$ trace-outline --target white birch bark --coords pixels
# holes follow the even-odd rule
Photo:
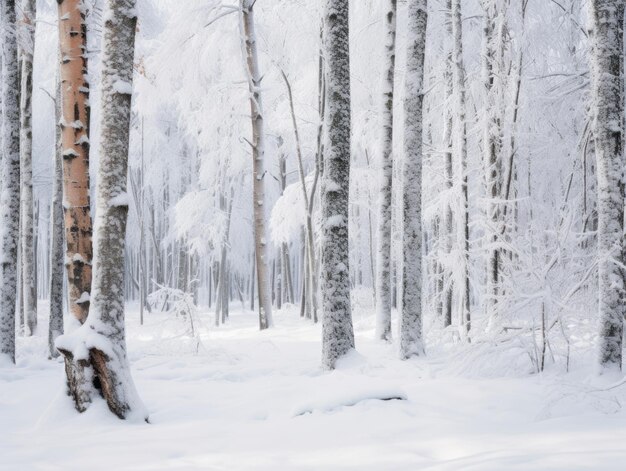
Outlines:
[[[400,358],[405,359],[424,353],[422,330],[422,218],[421,210],[422,198],[422,163],[424,68],[427,16],[427,0],[411,0],[408,6],[407,57],[405,103],[405,140],[404,144],[405,154],[403,173],[404,192],[403,197],[403,251],[402,284],[403,293],[400,317]]]
[[[324,32],[326,103],[326,118],[325,155],[321,186],[322,237],[321,252],[321,284],[323,333],[322,338],[322,366],[327,369],[333,369],[338,359],[354,348],[354,337],[351,314],[349,266],[349,235],[348,231],[349,213],[349,191],[351,139],[350,65],[349,50],[349,0],[327,0],[324,16],[325,27]]]
[[[85,19],[86,7],[84,0],[57,0],[60,53],[61,106],[62,114],[60,122],[62,129],[64,179],[63,204],[65,216],[66,265],[68,281],[68,300],[70,312],[80,323],[84,323],[89,311],[89,296],[91,289],[92,265],[92,222],[90,212],[90,196],[89,157],[90,147],[89,134],[90,118],[89,95],[89,84],[87,80],[87,27]]]
[[[1,16],[2,36],[2,151],[2,192],[0,196],[0,267],[1,271],[0,296],[0,354],[15,363],[15,330],[17,278],[17,257],[19,233],[20,185],[20,152],[19,131],[20,127],[19,94],[19,76],[17,50],[15,0],[4,0],[2,4]]]
[[[385,28],[384,55],[384,74],[382,88],[381,159],[378,230],[378,242],[376,302],[376,338],[387,341],[391,340],[391,275],[392,215],[393,156],[393,111],[395,64],[395,55],[397,0],[386,0],[384,14]]]
[[[259,65],[253,6],[256,1],[248,0],[239,0],[242,14],[242,39],[244,44],[250,99],[252,127],[253,189],[254,232],[258,286],[259,312],[259,324],[261,330],[271,327],[273,323],[272,318],[271,293],[268,272],[269,257],[265,207],[265,139],[264,118],[261,93],[261,85],[262,77]]]
[[[82,327],[68,336],[59,337],[57,345],[62,353],[82,367],[81,360],[88,360],[110,410],[120,418],[147,419],[147,413],[136,391],[131,374],[126,349],[124,299],[124,260],[125,238],[129,199],[127,187],[128,153],[136,23],[135,0],[108,0],[104,18],[102,72],[101,86],[102,94],[102,116],[101,120],[100,159],[96,197],[97,210],[95,224],[93,275],[89,316]],[[89,397],[88,385],[83,380],[77,384],[80,394],[72,393],[75,398]],[[69,382],[73,388],[71,376]]]
[[[33,64],[36,12],[36,0],[22,0],[19,10],[18,39],[21,81],[20,100],[20,167],[21,189],[21,262],[22,298],[25,322],[25,335],[32,335],[37,325],[37,310],[36,261],[34,249],[34,234],[32,149],[32,101],[33,79]]]
[[[593,31],[592,64],[592,106],[597,166],[598,188],[599,310],[599,365],[605,369],[621,369],[622,359],[622,341],[624,316],[626,311],[624,274],[624,165],[623,144],[624,122],[624,102],[620,99],[622,87],[623,36],[623,0],[592,0],[590,11]]]

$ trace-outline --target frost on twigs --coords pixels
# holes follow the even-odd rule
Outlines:
[[[167,312],[167,317],[160,325],[156,336],[158,353],[178,354],[190,352],[197,355],[203,347],[200,335],[201,323],[198,314],[198,309],[194,301],[194,294],[182,290],[166,287],[161,287],[148,296],[147,300],[152,312]]]

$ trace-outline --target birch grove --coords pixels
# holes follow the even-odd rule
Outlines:
[[[170,356],[232,362],[260,361],[274,349],[283,361],[298,361],[311,377],[332,378],[354,373],[422,370],[436,364],[470,376],[542,375],[563,378],[582,387],[619,377],[601,393],[620,388],[626,309],[624,216],[625,182],[624,0],[503,0],[267,1],[62,0],[47,2],[5,0],[1,5],[0,260],[0,353],[9,368],[36,365],[36,355],[45,356],[48,368],[64,369],[68,396],[81,413],[103,398],[115,417],[145,421],[149,415],[137,393],[131,369],[143,388],[149,358]],[[404,400],[406,395],[393,393],[373,400]],[[267,372],[280,367],[268,360]]]

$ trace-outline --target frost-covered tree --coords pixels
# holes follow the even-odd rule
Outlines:
[[[2,1],[1,20],[2,60],[2,161],[0,207],[0,223],[2,227],[0,234],[0,267],[1,271],[0,296],[0,354],[9,358],[10,361],[15,362],[15,330],[17,279],[17,256],[19,232],[20,192],[20,114],[19,91],[20,87],[16,31],[16,6],[14,0]]]
[[[468,163],[466,109],[466,74],[463,53],[463,24],[461,0],[452,0],[451,9],[451,14],[453,41],[453,50],[452,54],[453,68],[454,95],[455,123],[454,148],[457,154],[457,165],[456,178],[460,185],[460,196],[459,215],[460,223],[457,230],[457,245],[461,251],[462,264],[460,268],[461,274],[460,278],[462,306],[461,311],[465,331],[469,336],[471,318],[470,317],[470,299],[469,254],[470,246],[469,195],[467,167]]]
[[[392,207],[393,163],[393,115],[394,93],[397,0],[386,0],[384,11],[385,32],[384,49],[384,74],[382,84],[382,123],[380,160],[381,164],[378,225],[378,243],[376,291],[376,338],[383,340],[391,340],[391,279]]]
[[[133,417],[147,420],[147,413],[134,386],[126,350],[124,292],[124,253],[129,196],[127,192],[127,179],[135,32],[137,19],[134,0],[107,0],[104,25],[101,89],[101,117],[100,160],[96,196],[97,209],[95,227],[93,283],[89,316],[85,324],[71,334],[57,339],[57,346],[72,366],[66,366],[70,390],[79,410],[84,410],[93,392],[88,381],[90,373],[97,377],[101,392],[112,412],[122,419]]]
[[[403,234],[402,303],[400,315],[400,358],[405,359],[424,353],[422,326],[422,201],[422,161],[424,78],[424,67],[427,21],[427,0],[411,0],[408,5],[407,60],[405,83],[405,102],[404,145],[405,155],[403,171],[403,211],[404,227]]]
[[[22,0],[19,9],[19,22],[18,39],[21,84],[20,91],[20,162],[21,196],[21,272],[22,279],[21,292],[25,322],[25,331],[26,335],[32,335],[37,325],[37,308],[36,261],[34,246],[35,237],[34,230],[33,185],[32,107],[33,85],[33,61],[36,18],[36,0]]]
[[[242,34],[246,56],[246,61],[250,99],[252,130],[253,188],[254,234],[256,256],[259,321],[261,331],[272,326],[272,313],[270,283],[268,269],[269,260],[268,239],[266,228],[267,218],[266,212],[265,177],[266,141],[261,89],[263,76],[260,71],[253,8],[256,1],[248,0],[241,0]]]
[[[63,149],[64,197],[66,256],[70,313],[83,324],[88,314],[92,272],[92,224],[90,212],[89,147],[90,147],[89,134],[90,111],[89,106],[89,84],[87,78],[87,28],[85,20],[86,6],[83,0],[59,0],[58,4],[60,56],[61,104],[62,115],[61,120]]]
[[[354,348],[354,336],[351,314],[349,263],[349,237],[348,230],[351,133],[350,68],[349,39],[349,0],[327,0],[324,15],[324,42],[326,97],[326,127],[324,165],[321,187],[322,236],[321,257],[321,285],[323,333],[322,338],[322,363],[324,368],[333,369],[338,359]]]
[[[501,236],[503,229],[501,200],[502,196],[502,175],[503,171],[502,152],[502,122],[504,118],[502,95],[506,76],[503,65],[504,39],[506,32],[505,9],[504,2],[497,0],[482,0],[483,13],[483,32],[481,57],[482,63],[481,70],[484,87],[483,108],[483,138],[482,142],[483,162],[486,195],[485,212],[485,241],[487,264],[487,285],[484,304],[490,328],[498,317],[502,291],[502,262]]]
[[[56,132],[56,150],[53,155],[54,163],[54,172],[53,189],[50,216],[50,261],[49,312],[48,340],[49,354],[53,358],[58,357],[59,353],[55,345],[56,338],[64,333],[63,313],[64,309],[64,255],[65,251],[64,236],[63,201],[63,149],[61,135],[61,127],[59,123],[61,114],[61,92],[60,83],[58,81],[55,105],[57,126],[55,126]]]
[[[592,90],[593,127],[597,162],[598,196],[599,320],[599,362],[602,368],[622,369],[622,344],[626,294],[624,264],[625,260],[624,233],[624,140],[623,51],[624,43],[623,39],[624,5],[622,0],[592,0],[591,5],[591,16],[593,40],[591,56],[593,81]]]
[[[460,157],[453,152],[453,125],[454,121],[453,104],[454,83],[453,78],[453,46],[452,7],[451,0],[447,0],[445,11],[445,26],[446,32],[444,46],[445,65],[444,70],[445,92],[445,106],[443,130],[444,178],[448,198],[446,198],[444,211],[445,217],[444,231],[442,231],[443,241],[443,248],[448,261],[446,265],[450,265],[450,255],[453,248],[454,226],[454,215],[452,197],[454,182],[454,160]],[[453,299],[455,288],[455,281],[453,272],[457,267],[448,267],[442,274],[442,281],[444,286],[442,303],[443,317],[443,326],[448,328],[452,323]]]

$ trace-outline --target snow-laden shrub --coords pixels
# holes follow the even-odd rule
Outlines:
[[[157,313],[161,312],[165,315],[162,321],[154,325],[155,329],[153,338],[156,342],[156,347],[160,353],[168,352],[175,353],[184,353],[189,352],[197,354],[202,346],[200,333],[201,325],[198,315],[198,309],[194,302],[193,294],[178,289],[162,287],[148,295],[147,301],[153,312]]]

